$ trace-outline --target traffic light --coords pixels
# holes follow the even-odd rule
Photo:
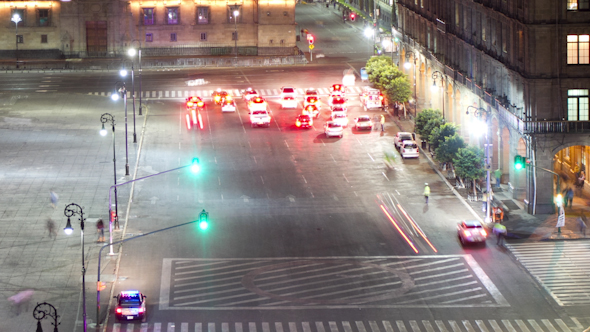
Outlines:
[[[555,198],[555,204],[560,207],[561,206],[563,205],[563,198],[561,194],[558,194]]]
[[[523,156],[517,155],[516,155],[514,159],[514,167],[516,170],[520,170],[524,168],[525,164],[525,159]]]
[[[199,227],[201,230],[205,230],[207,229],[209,225],[208,218],[208,212],[207,212],[203,209],[199,216]]]
[[[309,34],[308,33],[307,37],[309,44],[309,45],[313,45],[314,43],[314,41],[315,37],[313,35]]]
[[[356,15],[355,13],[350,13],[350,19],[353,23],[355,21]]]
[[[193,158],[190,169],[192,173],[198,173],[200,170],[199,159],[197,158]]]

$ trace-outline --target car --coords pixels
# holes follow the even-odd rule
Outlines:
[[[376,109],[374,108],[383,109],[384,107],[384,97],[380,90],[368,87],[364,87],[362,91],[359,96],[360,102],[366,112],[369,109]]]
[[[302,114],[306,114],[310,116],[311,117],[319,118],[320,112],[318,108],[315,105],[311,104],[309,105],[308,105],[302,110]]]
[[[401,145],[400,152],[401,155],[403,159],[408,158],[418,158],[419,156],[419,151],[418,146],[416,142],[412,140],[404,140]]]
[[[125,290],[127,291],[122,291],[116,296],[113,297],[116,298],[115,315],[118,320],[125,320],[144,319],[146,315],[146,296],[137,290]]]
[[[235,101],[231,96],[227,96],[221,103],[221,108],[222,112],[235,112],[236,110],[236,105]]]
[[[344,85],[340,84],[334,84],[328,89],[330,90],[330,94],[338,94],[344,96],[346,93],[346,88]]]
[[[312,88],[309,88],[305,90],[305,97],[311,96],[315,96],[319,98],[319,94],[316,89]]]
[[[317,96],[310,95],[312,96],[306,96],[304,99],[304,103],[303,107],[306,108],[307,106],[312,105],[316,107],[319,111],[321,108],[321,102],[319,96],[315,95]]]
[[[290,97],[297,98],[297,94],[295,88],[291,87],[282,87],[281,90],[281,96],[280,94],[281,99],[288,96]]]
[[[406,140],[414,140],[412,133],[406,132],[398,132],[394,138],[394,144],[397,149],[400,149],[402,142]]]
[[[331,120],[337,123],[338,123],[344,127],[347,127],[348,125],[348,118],[345,112],[333,112],[331,116]]]
[[[290,96],[285,96],[281,98],[281,106],[283,109],[288,108],[297,108],[298,104],[297,100],[294,97]]]
[[[265,126],[270,127],[270,123],[271,119],[270,114],[266,109],[264,110],[254,110],[249,113],[250,115],[250,119],[251,125],[252,127],[261,126]]]
[[[339,107],[333,107],[330,116],[333,117],[335,113],[336,114],[342,114],[346,115],[347,113],[346,109]]]
[[[356,130],[367,129],[372,130],[373,127],[373,123],[370,116],[366,115],[364,115],[358,117],[354,119],[355,124],[355,128]]]
[[[226,91],[222,90],[218,88],[214,93],[213,91],[212,97],[215,104],[220,105],[222,100],[223,99],[230,94]]]
[[[188,110],[199,108],[203,108],[205,107],[205,103],[204,102],[200,97],[196,96],[194,96],[186,98],[185,103],[187,111]]]
[[[251,88],[245,89],[247,90],[242,91],[242,98],[247,102],[248,102],[254,98],[259,97],[261,97],[260,96],[257,91]]]
[[[200,97],[194,96],[192,97],[188,97],[185,101],[186,111],[185,118],[187,129],[190,130],[198,125],[203,129],[203,123],[202,119],[201,112],[205,107],[205,103]]]
[[[337,96],[333,96],[329,97],[328,102],[328,103],[331,108],[332,109],[336,107],[345,109],[346,111],[347,107],[347,102],[346,98],[342,97],[343,96],[335,95]]]
[[[301,114],[297,116],[295,124],[296,124],[296,127],[301,128],[309,128],[313,125],[313,121],[311,117],[309,115],[305,114]]]
[[[327,138],[337,136],[341,138],[343,137],[343,129],[342,125],[333,121],[329,121],[324,124],[324,132]]]
[[[248,107],[251,112],[257,110],[266,110],[267,108],[267,103],[265,99],[261,97],[256,97],[252,99],[251,99],[248,104]]]
[[[462,245],[465,245],[469,243],[483,243],[484,245],[487,238],[487,232],[483,226],[482,223],[476,220],[465,220],[458,223],[457,230],[458,237]]]

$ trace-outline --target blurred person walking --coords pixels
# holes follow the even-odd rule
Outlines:
[[[57,232],[56,228],[55,223],[51,218],[47,218],[46,223],[46,228],[50,239],[51,238],[53,237],[54,241],[57,237]]]
[[[33,289],[28,289],[15,294],[7,299],[12,303],[12,311],[18,316],[21,312],[24,308],[25,313],[29,308],[29,304],[34,293]]]
[[[50,190],[50,201],[51,206],[55,209],[57,206],[57,205],[59,198],[58,194],[52,190]]]

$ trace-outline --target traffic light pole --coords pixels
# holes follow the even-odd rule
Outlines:
[[[99,250],[98,261],[97,286],[97,303],[96,322],[97,326],[100,325],[99,317],[100,313],[100,284],[101,262],[101,256],[102,250],[108,246],[112,246],[114,244],[118,244],[122,243],[142,237],[165,231],[187,225],[199,222],[201,221],[201,216],[199,219],[184,223],[168,227],[150,232],[132,237],[103,245]],[[206,213],[208,217],[208,213],[203,209],[202,213]],[[186,167],[189,166],[182,166],[184,167],[176,168],[175,170]]]

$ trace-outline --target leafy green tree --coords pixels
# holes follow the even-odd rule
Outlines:
[[[423,140],[427,140],[431,133],[433,127],[437,127],[437,124],[440,123],[442,124],[442,115],[439,110],[429,109],[424,109],[418,113],[415,119],[415,132],[422,137]],[[438,121],[432,122],[429,126],[429,122],[434,119]]]
[[[404,76],[399,76],[395,77],[389,81],[389,83],[386,88],[386,94],[390,102],[395,102],[404,103],[408,101],[411,95],[411,86],[409,81],[406,75],[402,75]],[[398,74],[402,72],[398,70]]]
[[[386,96],[390,102],[399,102],[403,103],[407,101],[411,95],[411,88],[410,83],[407,77],[397,66],[393,65],[390,57],[386,56],[379,56],[370,58],[365,67],[369,76],[369,81]]]
[[[433,131],[441,126],[445,123],[443,118],[441,117],[437,117],[430,119],[426,124],[423,129],[424,133],[424,136],[420,135],[425,140],[431,145],[434,143],[431,141],[431,135]]]
[[[482,166],[483,166],[483,150],[479,148],[471,146],[472,147],[462,148],[457,151],[456,155],[453,159],[453,162],[455,169],[456,174],[461,178],[471,180],[473,183],[473,194],[476,195],[475,180],[480,178],[484,175],[485,171]]]
[[[444,137],[444,141],[441,142],[435,150],[436,158],[439,162],[446,163],[451,163],[456,156],[459,150],[465,148],[466,145],[463,138],[456,133],[452,134],[454,135]]]
[[[443,123],[441,126],[433,128],[430,135],[428,140],[431,144],[431,148],[435,150],[445,139],[447,137],[453,136],[457,131],[457,126],[453,123]]]

